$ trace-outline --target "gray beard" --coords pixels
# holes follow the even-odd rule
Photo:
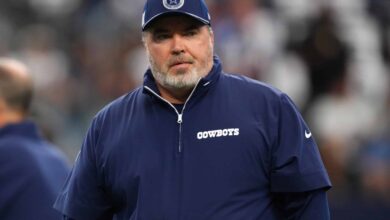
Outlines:
[[[177,75],[173,75],[166,73],[162,73],[154,68],[152,64],[152,68],[151,68],[153,76],[157,82],[163,86],[163,87],[175,89],[190,89],[194,88],[200,79],[201,75],[198,70],[192,69],[188,72],[184,73],[180,73]]]

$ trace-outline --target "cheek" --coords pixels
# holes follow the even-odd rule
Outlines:
[[[158,52],[154,50],[149,48],[148,51],[148,57],[152,64],[156,66],[160,66],[161,59]]]
[[[160,66],[164,65],[164,60],[166,60],[166,58],[164,56],[163,52],[161,50],[149,48],[149,55],[152,59],[153,61],[156,65]]]
[[[198,57],[204,57],[206,60],[206,56],[212,51],[213,44],[211,40],[212,39],[206,38],[204,39],[201,40],[201,41],[194,45],[193,49],[196,53]]]
[[[195,48],[196,52],[196,55],[198,58],[202,63],[206,63],[210,58],[209,56],[213,54],[209,54],[212,53],[212,47],[210,46],[210,42],[204,42],[206,43],[199,44],[198,47]]]

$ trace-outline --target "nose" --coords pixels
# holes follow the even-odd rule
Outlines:
[[[185,52],[185,48],[184,39],[179,34],[175,34],[172,38],[172,53],[176,55],[181,53]]]

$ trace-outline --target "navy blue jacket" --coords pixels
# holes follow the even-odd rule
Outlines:
[[[107,219],[154,220],[223,220],[286,219],[281,204],[294,208],[298,203],[292,199],[301,192],[314,191],[308,195],[321,193],[320,197],[303,196],[306,204],[300,204],[307,213],[298,214],[314,216],[318,219],[328,219],[326,196],[321,192],[330,187],[330,182],[322,162],[315,142],[307,126],[291,100],[284,94],[269,86],[242,76],[224,74],[219,59],[215,58],[213,69],[205,78],[201,79],[181,110],[176,110],[174,106],[160,97],[150,70],[146,71],[144,86],[114,101],[96,115],[89,130],[71,175],[54,206],[67,216],[78,220],[85,219]],[[310,205],[310,201],[317,201],[317,205]],[[283,194],[291,196],[278,199]]]
[[[30,120],[25,122],[7,125],[0,129],[0,220],[24,220],[28,219],[35,220],[48,220],[61,219],[61,214],[51,207],[54,202],[70,171],[70,166],[64,155],[58,151],[55,147],[43,140],[39,134],[36,126]]]

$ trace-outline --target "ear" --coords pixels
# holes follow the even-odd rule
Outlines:
[[[146,31],[143,31],[142,34],[141,38],[144,48],[147,49],[147,44],[146,46],[147,42],[147,38],[149,37],[150,33]]]
[[[212,29],[211,28],[212,27],[207,27],[211,29],[208,30],[208,32],[209,32],[212,45],[214,48],[214,40],[215,36],[214,38],[214,33]]]
[[[6,110],[7,106],[3,98],[0,97],[0,128],[1,128],[5,125],[6,119],[5,120],[6,116]]]
[[[0,97],[0,114],[3,114],[5,111],[7,107],[6,103],[4,99]]]

